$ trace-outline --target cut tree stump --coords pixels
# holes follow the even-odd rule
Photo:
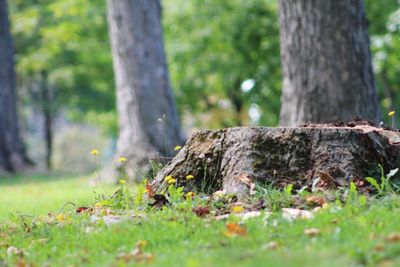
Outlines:
[[[171,162],[166,165],[157,175],[152,184],[155,189],[160,190],[168,187],[164,177],[171,176],[177,180],[177,185],[185,187],[185,191],[193,190],[211,192],[219,190],[240,195],[247,194],[251,191],[255,183],[268,184],[280,189],[291,183],[297,189],[308,187],[330,188],[347,187],[351,181],[355,182],[360,188],[369,186],[365,180],[366,176],[380,177],[378,165],[382,165],[386,173],[400,166],[400,133],[389,129],[377,128],[364,121],[357,121],[349,123],[319,124],[308,124],[301,127],[290,128],[248,127],[231,128],[215,131],[203,131],[195,132]]]

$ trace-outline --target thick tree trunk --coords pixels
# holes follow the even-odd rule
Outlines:
[[[167,157],[172,155],[174,147],[184,142],[184,135],[181,128],[170,86],[164,50],[161,22],[161,6],[159,0],[107,0],[109,31],[112,47],[117,93],[117,105],[119,116],[120,133],[117,146],[118,154],[127,158],[126,167],[129,176],[136,176],[141,174],[148,169],[149,158]]]
[[[269,184],[281,188],[288,184],[293,184],[296,189],[306,187],[310,190],[313,186],[323,188],[347,187],[350,181],[354,181],[360,187],[365,186],[366,190],[368,185],[364,178],[368,176],[380,177],[378,170],[378,164],[382,165],[386,172],[400,166],[400,132],[390,131],[368,125],[363,122],[339,126],[331,125],[309,125],[298,128],[280,128],[252,127],[230,128],[218,131],[201,131],[193,135],[175,158],[161,170],[153,182],[154,189],[163,190],[167,185],[164,177],[171,176],[177,180],[177,184],[185,186],[185,190],[212,191],[224,189],[227,193],[248,194],[251,188],[257,183],[261,185]],[[187,179],[187,175],[193,175],[194,179]]]
[[[371,63],[370,42],[367,29],[367,23],[363,0],[280,0],[281,55],[284,75],[283,88],[281,99],[280,126],[294,126],[306,122],[318,122],[349,121],[358,116],[372,121],[378,124],[380,120],[380,116]]]
[[[21,171],[32,164],[26,156],[24,146],[21,140],[18,121],[17,110],[17,99],[15,89],[15,79],[13,53],[13,46],[10,31],[10,25],[8,19],[7,0],[0,0],[0,169],[8,171]]]

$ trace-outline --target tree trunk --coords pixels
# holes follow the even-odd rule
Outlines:
[[[31,164],[30,160],[26,156],[24,146],[21,139],[18,121],[17,110],[17,99],[15,89],[15,79],[13,54],[13,46],[10,31],[10,26],[8,18],[7,0],[0,0],[0,169],[13,172],[23,170]]]
[[[230,128],[218,131],[201,131],[193,135],[175,158],[159,172],[152,184],[155,190],[165,189],[167,185],[165,178],[171,176],[176,179],[178,186],[184,186],[186,191],[194,190],[210,192],[223,189],[226,193],[247,194],[255,184],[264,185],[268,184],[280,188],[292,183],[295,189],[308,188],[327,188],[348,187],[350,181],[354,182],[362,189],[369,190],[368,183],[363,179],[367,176],[381,177],[377,165],[382,164],[386,174],[391,170],[400,166],[400,132],[391,131],[371,126],[364,122],[358,122],[345,125],[309,125],[297,128],[242,127],[238,128]],[[187,175],[193,175],[194,179],[187,179]]]
[[[371,62],[370,43],[367,28],[367,23],[363,0],[280,0],[281,55],[283,68],[283,89],[281,99],[280,126],[295,126],[300,123],[311,122],[318,122],[349,121],[358,116],[378,124],[380,120],[380,115]]]
[[[53,143],[53,128],[52,124],[53,120],[52,108],[53,96],[51,89],[48,83],[47,71],[43,71],[41,74],[41,82],[40,87],[41,101],[43,117],[43,121],[44,125],[43,124],[45,142],[46,148],[46,168],[51,171],[52,165],[52,160],[51,162],[52,157]]]
[[[130,177],[142,174],[149,169],[149,158],[168,157],[172,155],[174,146],[182,144],[184,140],[184,135],[181,128],[169,80],[164,49],[161,22],[161,5],[159,0],[107,0],[109,32],[111,41],[117,92],[117,106],[119,117],[119,137],[117,147],[118,154],[128,158],[125,167]]]

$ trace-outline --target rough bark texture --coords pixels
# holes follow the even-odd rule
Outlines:
[[[366,185],[364,177],[369,176],[380,177],[378,170],[378,164],[382,164],[386,172],[400,166],[400,133],[366,125],[355,125],[349,124],[348,126],[320,125],[308,125],[307,127],[291,128],[248,127],[230,128],[218,131],[201,131],[194,134],[174,159],[161,170],[153,182],[153,186],[158,189],[166,188],[165,176],[171,176],[177,179],[179,185],[184,185],[187,190],[198,189],[224,190],[229,193],[246,194],[253,183],[265,183],[274,185],[281,188],[290,183],[299,189],[307,185],[310,190],[313,182],[317,181],[317,187],[332,187],[347,186],[351,180]],[[195,178],[188,181],[185,177],[191,173]]]
[[[7,0],[0,0],[0,170],[13,171],[21,171],[32,164],[26,156],[23,144],[21,140],[16,105],[17,105],[17,101],[15,89],[15,79],[13,53],[13,46],[10,31],[10,25],[8,19]]]
[[[120,133],[117,146],[118,154],[127,158],[126,167],[129,176],[141,175],[148,165],[149,158],[155,158],[172,155],[174,146],[184,143],[184,135],[181,128],[170,86],[164,51],[162,29],[160,21],[161,13],[161,6],[159,0],[107,0],[109,31],[111,40],[117,92],[117,105],[119,116]]]
[[[280,0],[280,16],[281,54],[284,79],[281,99],[280,126],[297,126],[301,123],[308,122],[325,123],[339,120],[347,121],[360,117],[379,123],[380,116],[371,63],[370,42],[367,29],[367,23],[363,0]]]

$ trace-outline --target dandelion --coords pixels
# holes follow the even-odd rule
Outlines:
[[[118,158],[118,162],[123,163],[127,161],[127,158],[126,158],[122,156]]]
[[[94,155],[92,156],[97,156],[99,153],[100,152],[96,149],[92,149],[90,152],[90,154]]]
[[[168,184],[172,184],[176,183],[177,180],[173,178],[169,179],[168,182],[167,180]]]
[[[127,184],[126,180],[122,179],[119,181],[120,186],[121,185],[126,185]]]
[[[192,175],[190,174],[186,176],[187,181],[188,180],[196,178]]]
[[[244,209],[242,206],[236,205],[237,206],[233,206],[231,209],[232,212],[235,213],[241,213],[245,210]]]
[[[65,222],[66,218],[66,216],[65,215],[61,213],[61,214],[56,215],[56,217],[55,217],[57,221],[61,223]]]
[[[177,151],[179,151],[182,147],[178,145],[179,146],[175,146],[174,150]]]
[[[185,195],[187,199],[188,199],[192,198],[195,194],[194,193],[190,191],[191,192],[186,193]]]
[[[395,119],[394,114],[395,116],[395,111],[390,111],[388,114],[389,117],[392,117],[392,128],[395,128]]]
[[[173,177],[171,176],[166,176],[164,180],[167,182],[171,179],[173,179]]]

